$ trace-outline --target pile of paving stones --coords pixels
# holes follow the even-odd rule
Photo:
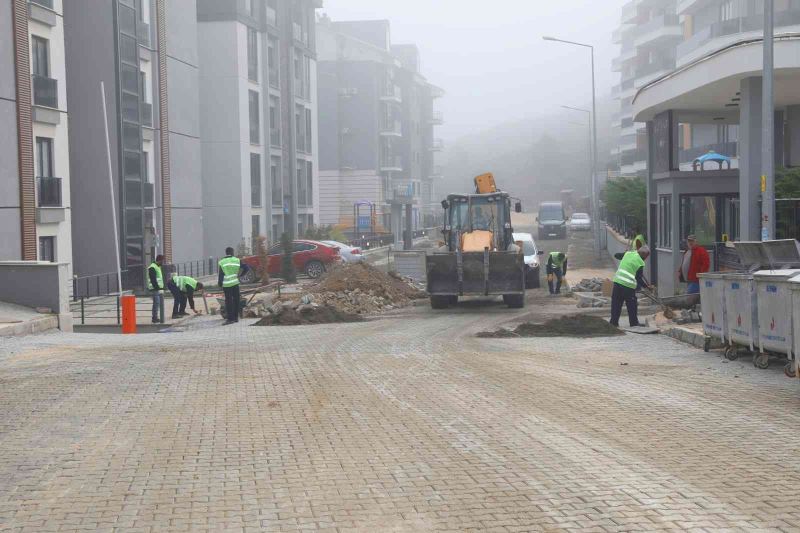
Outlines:
[[[602,291],[604,279],[595,277],[596,278],[587,278],[583,279],[576,285],[570,288],[574,292],[598,292]]]
[[[610,305],[610,298],[603,295],[603,285],[608,281],[602,278],[595,277],[582,279],[577,285],[571,287],[571,291],[578,300],[577,308],[595,308],[606,307]]]
[[[674,317],[674,321],[678,324],[685,324],[701,322],[702,320],[701,314],[698,311],[690,309],[681,309],[678,315]]]

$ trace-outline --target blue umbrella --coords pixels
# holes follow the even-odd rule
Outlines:
[[[731,163],[731,158],[722,154],[720,154],[712,150],[709,151],[709,152],[693,160],[693,169],[697,170],[698,163],[702,171],[703,169],[704,163],[710,161],[715,162],[719,164],[719,168],[722,169],[723,163],[727,163],[729,170]]]

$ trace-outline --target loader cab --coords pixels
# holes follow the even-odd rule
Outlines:
[[[511,222],[511,199],[507,193],[499,193],[464,195],[450,195],[441,203],[445,211],[443,233],[448,250],[451,252],[473,240],[481,250],[485,244],[492,250],[500,250],[505,251],[513,241]]]

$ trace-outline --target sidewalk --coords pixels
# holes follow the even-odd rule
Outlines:
[[[0,302],[0,337],[4,337],[31,334],[58,328],[58,316],[51,314],[45,314],[39,313],[35,310],[30,308],[4,302]]]

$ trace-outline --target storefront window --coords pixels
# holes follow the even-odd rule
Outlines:
[[[723,235],[727,236],[728,240],[734,241],[739,239],[739,196],[729,195],[681,195],[680,200],[680,234],[682,241],[687,235],[694,234],[697,238],[698,243],[705,246],[710,246],[723,240]]]

